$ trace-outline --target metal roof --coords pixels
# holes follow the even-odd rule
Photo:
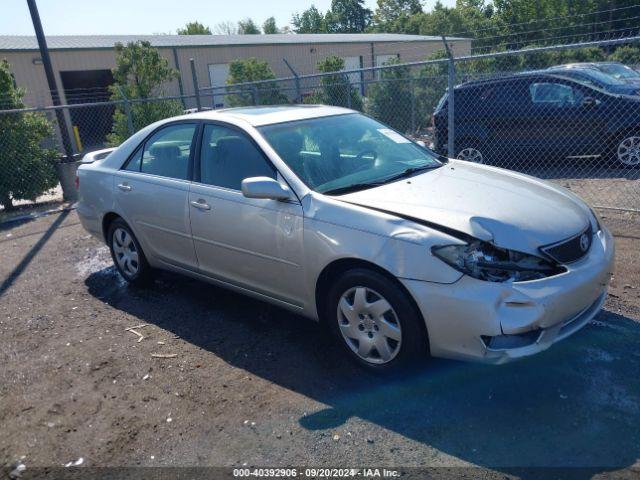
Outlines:
[[[83,35],[47,36],[47,43],[50,50],[87,49],[112,49],[116,43],[125,43],[141,40],[149,41],[152,46],[161,48],[182,47],[204,47],[250,45],[277,45],[300,44],[343,43],[389,42],[442,42],[441,37],[398,34],[285,34],[253,35]],[[35,36],[24,36],[0,35],[0,51],[17,50],[38,50],[38,44]],[[447,40],[468,40],[463,38],[453,37]]]

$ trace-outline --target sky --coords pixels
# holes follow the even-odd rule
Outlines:
[[[235,22],[250,16],[260,25],[270,16],[274,16],[279,27],[290,24],[292,13],[303,11],[313,3],[320,10],[325,12],[330,6],[332,0],[119,0],[37,0],[41,20],[46,35],[95,34],[143,34],[176,33],[176,29],[191,21],[196,20],[212,28],[223,20]],[[2,4],[2,14],[0,18],[0,35],[34,35],[26,0],[0,0]],[[374,10],[377,0],[365,0],[367,7]],[[428,10],[433,6],[436,0],[425,0],[425,5]],[[455,0],[443,0],[444,5],[451,6],[455,5]]]

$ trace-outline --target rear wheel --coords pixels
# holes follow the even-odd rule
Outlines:
[[[147,261],[143,251],[137,239],[128,225],[122,219],[118,218],[111,223],[107,236],[109,246],[114,263],[118,271],[125,280],[133,284],[140,285],[146,284],[151,278],[152,271]]]
[[[382,373],[410,368],[426,356],[428,349],[424,326],[421,316],[405,292],[394,282],[377,272],[366,269],[355,269],[346,272],[335,282],[329,293],[326,315],[334,335],[349,357],[365,368]]]

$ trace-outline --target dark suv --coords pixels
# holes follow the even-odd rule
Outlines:
[[[513,75],[488,80],[469,82],[455,87],[454,123],[455,127],[455,157],[484,164],[488,161],[508,166],[524,160],[555,159],[599,158],[615,160],[619,165],[640,167],[640,97],[612,94],[566,77],[542,73]],[[447,119],[448,99],[446,93],[434,113],[435,151],[447,155]]]

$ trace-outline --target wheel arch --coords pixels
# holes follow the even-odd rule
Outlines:
[[[323,268],[316,281],[315,296],[316,312],[321,323],[327,323],[322,307],[324,298],[326,298],[333,280],[346,271],[358,268],[368,269],[380,274],[400,288],[408,298],[420,319],[420,324],[426,339],[429,339],[425,320],[419,307],[413,296],[405,286],[390,272],[384,268],[376,264],[366,260],[352,257],[347,257],[334,260]]]
[[[117,219],[122,217],[116,213],[111,211],[105,214],[102,219],[102,232],[105,242],[108,242],[107,236],[108,234],[109,228],[112,222]]]

